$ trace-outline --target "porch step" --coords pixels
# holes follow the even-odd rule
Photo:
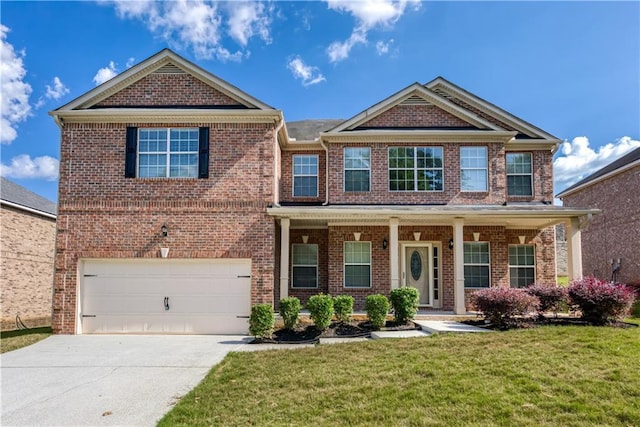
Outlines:
[[[486,329],[453,321],[418,320],[414,319],[414,323],[420,326],[422,330],[433,334],[442,333],[461,333],[492,332]]]
[[[371,332],[371,339],[396,338],[405,338],[426,337],[432,334],[428,332],[423,330],[407,330],[403,331],[377,331]]]

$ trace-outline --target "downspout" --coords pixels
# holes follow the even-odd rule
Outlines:
[[[279,187],[280,161],[278,154],[278,135],[280,131],[283,127],[285,123],[282,115],[280,122],[274,131],[274,169],[273,192],[273,205],[276,207],[280,207],[279,200]]]
[[[328,146],[323,142],[322,137],[319,137],[319,140],[320,144],[325,151],[325,187],[325,202],[321,205],[326,207],[329,203],[329,157]]]

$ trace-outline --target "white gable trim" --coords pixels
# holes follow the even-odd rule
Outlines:
[[[456,97],[496,118],[510,125],[524,133],[534,137],[538,137],[544,139],[557,140],[556,137],[531,124],[484,100],[454,85],[441,77],[438,77],[424,86],[430,89],[434,89],[438,88]]]
[[[406,88],[394,94],[382,101],[374,105],[327,132],[334,133],[353,129],[401,103],[403,101],[413,96],[417,95],[438,107],[463,120],[477,127],[486,129],[499,130],[504,130],[497,126],[460,107],[431,91],[418,83],[414,83]]]
[[[52,112],[55,117],[56,112],[90,108],[103,100],[143,78],[169,63],[173,64],[210,86],[249,108],[256,109],[273,109],[273,108],[210,73],[198,66],[184,59],[168,49],[163,50],[149,58],[125,71],[106,82]]]

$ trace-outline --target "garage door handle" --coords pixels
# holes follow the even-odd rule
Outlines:
[[[251,278],[251,276],[249,275],[238,275],[237,278]]]
[[[247,319],[251,318],[249,317],[251,316],[236,316],[236,318]]]
[[[167,309],[167,312],[170,308],[169,303],[169,297],[165,297],[164,300],[164,307],[166,311]]]
[[[95,315],[87,315],[83,314],[82,316],[83,318],[87,317],[91,317],[94,318],[97,316]]]

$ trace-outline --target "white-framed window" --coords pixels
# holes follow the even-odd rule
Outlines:
[[[443,191],[443,147],[389,147],[388,152],[389,184],[389,191]]]
[[[140,128],[138,132],[137,163],[137,176],[141,178],[157,178],[161,177],[194,178],[198,177],[199,128]]]
[[[510,196],[532,196],[533,194],[532,182],[533,178],[532,169],[532,157],[531,153],[507,153],[506,156],[507,182],[507,194]]]
[[[465,287],[470,288],[483,288],[490,287],[490,250],[488,242],[464,242],[464,271]]]
[[[370,158],[371,156],[369,147],[348,147],[344,149],[344,192],[365,192],[370,191],[370,175],[371,163]]]
[[[509,263],[510,286],[514,288],[523,288],[535,283],[535,245],[509,245],[508,249]]]
[[[318,155],[293,155],[293,197],[318,197]]]
[[[371,288],[371,242],[364,242],[350,241],[344,243],[344,288]]]
[[[318,288],[318,244],[292,244],[292,288]]]
[[[470,192],[484,192],[488,191],[488,168],[487,147],[479,146],[473,146],[469,147],[460,147],[461,186],[461,191]]]

